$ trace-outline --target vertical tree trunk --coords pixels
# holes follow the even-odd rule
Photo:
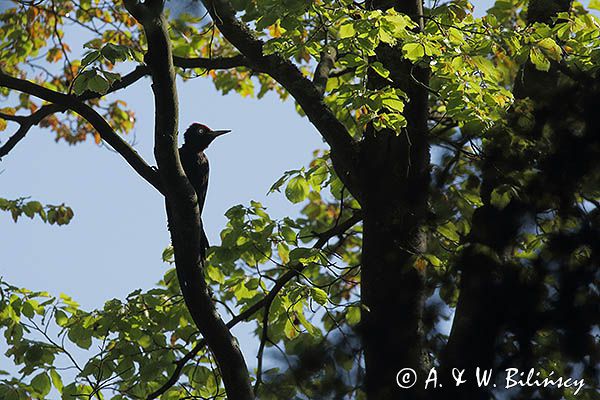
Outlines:
[[[197,196],[182,167],[177,146],[178,128],[178,99],[176,87],[176,76],[172,59],[172,51],[168,31],[168,23],[163,14],[163,1],[149,0],[143,3],[127,0],[125,4],[128,10],[143,26],[148,46],[145,61],[150,69],[155,103],[155,144],[154,151],[165,193],[170,233],[174,250],[176,270],[182,293],[187,307],[196,326],[205,339],[216,361],[229,400],[249,400],[254,398],[248,370],[239,346],[215,308],[204,277],[203,268],[204,249],[201,236],[202,228]]]
[[[482,170],[481,196],[484,205],[475,211],[472,222],[472,229],[468,239],[469,244],[462,253],[458,264],[461,272],[460,285],[460,295],[450,336],[442,358],[442,367],[440,375],[443,379],[444,388],[440,393],[440,398],[471,399],[490,399],[489,388],[479,387],[473,378],[477,367],[485,370],[494,368],[498,342],[507,324],[515,319],[515,312],[524,306],[533,289],[519,280],[519,266],[511,262],[511,254],[515,239],[527,213],[532,211],[532,206],[514,199],[506,208],[499,210],[492,205],[490,199],[493,189],[506,182],[510,171],[503,171],[503,167],[513,171],[517,162],[506,150],[509,135],[497,131],[485,149],[485,158]],[[545,102],[556,97],[559,73],[553,68],[548,72],[539,71],[529,62],[520,70],[513,92],[517,99],[528,97],[535,102],[535,109],[540,110]],[[529,6],[527,19],[530,24],[536,22],[551,23],[551,18],[561,11],[567,11],[570,7],[570,0],[531,0]],[[464,369],[470,380],[457,388],[450,374],[453,368]],[[546,121],[538,120],[532,134],[537,135]]]
[[[361,150],[362,202],[364,218],[361,289],[364,307],[362,329],[366,371],[366,390],[369,399],[417,399],[422,395],[417,385],[410,389],[401,389],[396,382],[396,373],[403,368],[413,368],[420,376],[428,364],[423,348],[422,315],[425,297],[425,272],[415,267],[415,255],[425,251],[426,241],[423,226],[427,212],[430,154],[427,140],[428,94],[423,85],[428,85],[428,71],[403,60],[401,50],[381,44],[377,51],[377,59],[389,70],[393,85],[407,93],[410,99],[404,111],[409,125],[399,133],[388,130],[377,132],[371,127],[367,129]],[[393,6],[399,11],[409,15],[418,21],[422,9],[420,0],[406,2],[374,0],[366,4],[373,9],[387,9]],[[374,73],[369,80],[370,89],[377,89],[390,84]],[[411,73],[420,83],[413,81]]]

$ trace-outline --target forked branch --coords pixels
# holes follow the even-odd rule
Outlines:
[[[24,138],[31,128],[32,126],[36,125],[49,115],[65,110],[65,108],[59,105],[53,104],[49,105],[45,105],[33,113],[29,116],[8,115],[0,112],[0,118],[16,122],[20,125],[18,129],[0,148],[0,159],[5,156]]]
[[[254,35],[246,25],[238,20],[234,9],[228,0],[202,0],[216,25],[227,40],[232,44],[259,70],[269,75],[285,88],[294,98],[331,148],[331,154],[336,172],[346,187],[348,187],[355,198],[361,198],[359,186],[356,180],[359,175],[354,173],[358,163],[358,146],[346,128],[336,117],[328,106],[323,101],[322,94],[315,84],[306,77],[302,73],[292,62],[276,54],[264,55],[263,50],[264,43]]]
[[[27,80],[12,77],[0,71],[0,86],[26,93],[52,103],[58,110],[63,109],[68,109],[73,111],[89,122],[106,142],[125,159],[134,170],[147,181],[158,190],[162,192],[161,185],[155,170],[147,164],[137,152],[115,132],[107,121],[97,112],[78,98],[49,89]],[[43,114],[38,115],[40,118]],[[27,132],[20,133],[23,135]]]

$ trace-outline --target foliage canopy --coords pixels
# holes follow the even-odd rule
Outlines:
[[[422,281],[422,293],[405,293],[424,300],[415,325],[424,333],[413,345],[426,356],[417,367],[424,369],[453,361],[453,345],[469,343],[475,326],[492,333],[490,365],[535,365],[542,374],[581,375],[588,384],[576,398],[593,399],[598,371],[598,289],[600,172],[599,168],[600,38],[599,19],[576,1],[564,8],[559,1],[500,0],[481,18],[473,17],[473,6],[465,0],[426,4],[422,15],[411,14],[393,2],[333,0],[234,0],[204,2],[210,13],[191,0],[192,13],[170,11],[168,34],[176,73],[186,81],[204,75],[224,94],[262,97],[273,90],[284,100],[291,96],[332,148],[315,152],[311,164],[285,173],[270,189],[302,207],[300,216],[274,220],[258,202],[230,207],[220,243],[211,247],[202,270],[215,302],[233,313],[228,327],[247,321],[253,322],[259,347],[257,370],[251,374],[258,399],[368,397],[369,362],[363,359],[361,338],[365,330],[395,325],[382,318],[364,323],[364,316],[376,310],[360,295],[370,257],[362,247],[369,234],[367,222],[390,202],[413,213],[399,218],[396,210],[384,216],[398,230],[412,224],[410,215],[421,215],[404,236],[426,236],[423,242],[405,250],[397,269],[415,272]],[[0,281],[0,326],[19,375],[0,379],[0,397],[6,400],[60,396],[64,399],[81,398],[139,399],[224,398],[226,393],[218,363],[183,299],[175,265],[175,248],[164,250],[163,260],[172,266],[154,289],[107,301],[104,308],[85,312],[68,296],[29,291]],[[133,129],[136,117],[119,92],[155,70],[147,22],[132,1],[83,0],[19,2],[0,13],[0,94],[8,105],[0,110],[0,130],[18,129],[0,148],[0,156],[6,156],[34,124],[45,128],[71,145],[85,140],[106,141],[155,187],[168,191],[121,138]],[[376,156],[384,153],[386,137],[407,141],[391,177],[368,167],[362,181],[378,182],[398,197],[374,199],[379,186],[357,183],[356,159],[339,156],[344,149],[377,142]],[[74,212],[66,206],[43,206],[39,201],[0,199],[0,210],[58,224],[68,223]],[[509,395],[548,398],[574,398],[575,388],[527,388]],[[277,348],[283,358],[269,369],[263,368],[264,351]],[[418,129],[419,93],[425,94],[426,132]],[[397,278],[383,276],[377,285],[386,293],[394,293]],[[82,49],[69,46],[73,32],[85,32],[87,39]],[[88,352],[83,364],[70,354],[73,346]],[[452,333],[440,328],[456,312]],[[410,163],[423,142],[425,159]],[[414,192],[426,200],[415,206]],[[64,366],[75,367],[75,374],[62,370]],[[593,0],[588,8],[600,8]]]

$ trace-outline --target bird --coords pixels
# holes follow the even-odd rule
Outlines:
[[[195,122],[191,124],[184,133],[184,140],[183,144],[179,149],[180,160],[185,173],[197,196],[200,215],[202,215],[208,189],[209,173],[209,160],[204,152],[215,138],[230,132],[232,130],[213,130],[203,124]],[[204,251],[210,246],[202,225],[201,224],[201,233],[202,247]]]

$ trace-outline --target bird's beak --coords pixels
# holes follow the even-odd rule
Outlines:
[[[211,136],[212,134],[213,138],[215,138],[225,134],[231,132],[231,130],[214,130],[211,132]]]

